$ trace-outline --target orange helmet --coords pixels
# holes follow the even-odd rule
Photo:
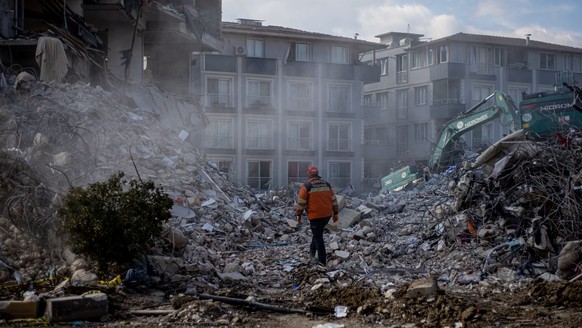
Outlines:
[[[308,176],[315,176],[319,175],[319,173],[318,169],[314,165],[310,165],[307,169],[307,171],[306,171]]]

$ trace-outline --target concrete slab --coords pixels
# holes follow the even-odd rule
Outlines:
[[[344,208],[339,212],[339,219],[335,224],[331,219],[326,228],[331,231],[338,231],[346,228],[356,223],[360,220],[361,216],[361,212],[352,209]]]
[[[39,316],[38,312],[39,308],[39,303],[30,301],[0,301],[0,317],[8,319],[38,318]]]
[[[343,209],[345,207],[346,203],[346,197],[342,195],[337,195],[336,193],[336,197],[338,204],[339,210]]]
[[[107,295],[103,293],[96,294],[91,294],[80,296],[70,296],[51,299],[46,299],[46,307],[44,315],[45,320],[49,323],[64,322],[88,320],[98,320],[107,314],[108,308],[108,302]]]

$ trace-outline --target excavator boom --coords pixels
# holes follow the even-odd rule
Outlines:
[[[497,118],[513,132],[516,130],[517,123],[519,119],[517,115],[517,108],[509,96],[499,91],[495,91],[468,110],[460,114],[455,118],[446,123],[441,131],[434,151],[429,161],[428,166],[430,170],[438,170],[439,166],[444,155],[449,153],[456,140],[466,133],[480,126]],[[406,166],[382,178],[381,181],[382,188],[392,191],[400,190],[419,178],[422,173],[412,166]],[[482,110],[481,107],[492,99],[494,104]]]

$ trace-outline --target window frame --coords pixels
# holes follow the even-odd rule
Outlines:
[[[272,107],[273,84],[271,80],[261,79],[248,79],[247,81],[246,96],[247,108],[268,107]],[[257,83],[259,88],[255,88],[259,94],[255,95],[251,95],[250,93],[253,89],[250,85]],[[261,93],[264,89],[261,86],[266,83],[267,85],[268,95],[261,95]]]
[[[418,106],[424,106],[428,104],[428,86],[424,85],[426,86],[423,86],[415,87],[415,105]]]
[[[544,52],[540,52],[540,56],[539,57],[540,61],[540,65],[539,65],[541,70],[556,70],[556,56],[554,53]]]
[[[293,120],[288,122],[287,127],[287,150],[302,151],[313,151],[313,123],[310,121],[299,121]],[[290,135],[294,128],[298,129],[297,133],[298,137],[294,138]],[[304,128],[307,128],[308,134],[307,138],[301,136]],[[291,140],[295,138],[297,140]]]
[[[273,149],[273,122],[270,120],[252,119],[246,120],[245,145],[245,149],[266,150]],[[261,133],[261,128],[266,128],[267,131],[262,131]],[[253,127],[250,125],[256,125]]]
[[[329,161],[327,165],[328,172],[327,176],[327,180],[333,187],[338,189],[347,187],[351,183],[352,177],[352,161],[347,161],[335,160],[333,161]],[[342,171],[347,172],[346,176],[341,175]],[[339,166],[335,169],[334,166]],[[346,166],[347,164],[347,168],[341,166]],[[335,174],[339,172],[340,174]]]
[[[351,85],[347,84],[331,83],[328,86],[328,102],[327,111],[335,113],[352,113],[352,106],[351,101],[352,97],[351,92]],[[339,99],[332,99],[335,95]],[[340,99],[343,95],[347,99]],[[341,106],[341,104],[345,104],[345,106]],[[336,92],[332,89],[336,89],[337,88]]]
[[[206,79],[206,92],[207,106],[212,107],[225,107],[229,108],[233,107],[233,90],[234,80],[232,77],[228,77],[208,76]],[[215,80],[217,84],[216,86],[217,90],[216,93],[211,93],[210,90],[211,82]],[[226,94],[221,90],[221,82],[226,82],[228,89]],[[216,101],[212,100],[216,99]]]
[[[326,150],[332,152],[347,152],[352,151],[353,135],[352,126],[352,122],[327,122],[327,145]],[[332,127],[337,128],[336,134],[336,138],[332,138]],[[347,138],[341,138],[341,134],[345,131],[341,131],[344,127],[347,134]],[[335,146],[331,144],[334,142]]]
[[[234,138],[233,129],[234,123],[233,119],[229,118],[219,117],[212,117],[208,119],[209,124],[205,127],[204,132],[204,144],[205,148],[226,149],[234,149]],[[212,126],[214,122],[218,123],[223,122],[228,123],[226,130],[228,133],[224,135],[220,135],[220,130],[218,126],[216,126],[216,135],[209,134],[209,130]],[[211,138],[220,139],[227,139],[227,146],[220,146],[221,142],[217,140],[218,142],[211,144],[208,143]]]
[[[312,161],[298,160],[288,160],[287,163],[287,183],[301,182],[305,181],[307,178],[306,170],[308,166],[312,165]],[[297,177],[292,176],[291,173],[291,164],[298,166],[293,170],[297,172]]]
[[[418,143],[424,143],[428,141],[428,124],[427,122],[423,122],[421,123],[416,123],[414,124],[415,142]]]
[[[260,160],[247,160],[247,173],[246,177],[247,185],[254,189],[261,190],[269,190],[272,184],[272,160]],[[252,164],[257,164],[257,176],[251,176],[251,171],[254,171],[250,168]],[[263,172],[264,168],[262,166],[266,164],[268,165],[267,171],[269,172],[265,176]],[[251,182],[251,179],[257,179],[257,184]]]
[[[295,61],[302,62],[309,62],[313,60],[313,53],[312,45],[311,43],[301,42],[295,42]]]
[[[400,90],[396,90],[396,118],[399,120],[406,120],[408,117],[408,89],[398,89]]]
[[[261,58],[265,58],[265,41],[264,39],[256,38],[247,38],[246,42],[247,52],[246,56],[248,57]],[[259,44],[260,54],[256,54],[257,46],[257,44]]]
[[[350,62],[350,48],[346,46],[331,45],[330,50],[330,63],[339,64],[349,64]]]
[[[313,83],[309,81],[289,81],[287,84],[287,109],[297,111],[314,111],[313,104],[313,99],[314,95],[313,90]],[[305,98],[294,97],[294,91],[301,91],[298,89],[294,90],[292,89],[297,86],[305,86],[308,93],[307,97]],[[307,102],[307,109],[300,108],[301,102]],[[298,106],[292,106],[296,104]],[[300,92],[295,92],[298,94]]]

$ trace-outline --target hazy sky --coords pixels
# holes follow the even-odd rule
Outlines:
[[[360,39],[376,42],[380,40],[374,36],[388,32],[408,32],[423,34],[426,38],[435,39],[460,32],[525,38],[525,34],[531,34],[531,39],[582,48],[582,1],[578,0],[553,1],[549,0],[414,0],[231,0],[223,0],[223,21],[234,21],[238,18],[244,18],[262,20],[264,25],[276,25],[338,36],[351,37],[358,33]]]

